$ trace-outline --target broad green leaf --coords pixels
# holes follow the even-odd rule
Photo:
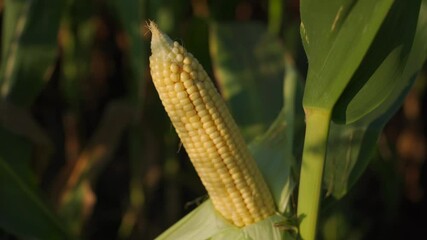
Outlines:
[[[26,1],[24,6],[21,5],[24,1],[17,1],[7,0],[5,11],[13,11],[13,15],[6,12],[8,23],[15,26],[14,30],[7,28],[2,40],[9,42],[2,45],[8,48],[4,50],[0,79],[0,91],[2,98],[7,99],[17,105],[26,106],[30,105],[53,72],[53,64],[58,52],[57,41],[57,37],[62,8],[63,1],[54,1],[42,0]]]
[[[210,38],[210,49],[213,65],[213,69],[221,91],[230,108],[232,114],[247,140],[249,140],[265,131],[277,115],[281,107],[281,94],[282,84],[281,77],[284,71],[283,56],[284,51],[279,41],[269,34],[266,27],[259,23],[250,22],[252,23],[218,23],[212,24]]]
[[[5,230],[16,235],[18,237],[25,239],[69,239],[66,232],[62,227],[56,218],[40,199],[35,190],[22,180],[8,164],[2,159],[0,159],[0,227]]]
[[[36,182],[35,177],[30,167],[29,161],[24,161],[31,158],[32,148],[31,144],[28,140],[21,136],[17,136],[13,133],[7,130],[0,126],[0,158],[8,162],[9,166],[20,176],[21,176],[21,180],[30,185],[34,186]]]
[[[327,195],[331,194],[336,198],[340,198],[344,196],[351,185],[354,184],[355,179],[350,176],[355,174],[358,168],[365,169],[371,158],[371,154],[375,147],[377,139],[381,131],[381,129],[364,125],[359,126],[355,124],[347,125],[340,125],[333,123],[331,123],[329,134],[328,146],[324,174],[324,184],[328,191]],[[360,173],[358,173],[357,178],[359,177]]]
[[[147,47],[142,40],[141,22],[143,22],[145,9],[144,10],[146,0],[130,0],[114,1],[112,2],[114,3],[113,7],[116,7],[121,24],[122,24],[129,43],[129,53],[128,51],[132,74],[129,89],[131,93],[131,97],[134,103],[138,103],[137,108],[141,108],[140,103],[143,94],[142,83],[143,69],[141,66],[147,66],[147,59],[143,56],[147,56]]]
[[[5,5],[5,25],[2,35],[2,62],[0,76],[0,93],[3,99],[7,104],[19,107],[29,107],[53,72],[54,61],[58,51],[57,37],[63,2],[59,1],[50,2],[46,0],[20,1],[6,0]],[[22,136],[31,136],[32,132],[21,132],[21,137],[11,131],[17,126],[10,126],[3,122],[1,133],[2,146],[0,156],[0,227],[22,238],[47,239],[67,239],[66,235],[57,221],[39,198],[35,189],[34,177],[30,170],[30,163],[33,147],[29,141]],[[15,114],[2,108],[2,114],[13,118]],[[17,119],[16,125],[31,121],[27,119]],[[21,131],[30,131],[26,125]]]
[[[256,160],[259,167],[272,193],[279,212],[285,212],[289,199],[295,185],[294,179],[295,161],[298,154],[295,150],[300,148],[302,141],[294,136],[302,133],[301,129],[301,125],[296,124],[296,122],[302,121],[303,112],[301,107],[302,95],[302,84],[298,78],[298,74],[289,58],[286,61],[286,72],[284,82],[284,106],[276,119],[265,134],[253,141],[249,147]]]
[[[30,161],[32,157],[33,151],[33,147],[30,141],[23,136],[17,134],[9,129],[5,129],[2,125],[0,128],[0,159],[8,163],[10,167],[14,170],[16,174],[20,176],[21,180],[30,186],[36,186],[36,178],[31,168]]]
[[[340,123],[351,123],[361,118],[365,115],[373,111],[375,108],[382,107],[382,103],[394,89],[403,89],[409,82],[411,78],[402,78],[401,76],[409,56],[413,41],[417,24],[420,1],[416,0],[409,1],[401,0],[397,0],[393,5],[391,9],[361,64],[357,70],[333,109],[333,120]]]
[[[380,0],[376,1],[366,0],[361,0],[357,1],[351,0],[324,0],[320,1],[316,0],[305,0],[301,2],[301,35],[306,53],[308,58],[309,66],[303,102],[305,107],[320,108],[331,110],[361,62],[388,12],[394,0]]]
[[[409,52],[405,54],[407,59],[399,64],[387,60],[385,64],[391,64],[401,69],[394,75],[396,84],[390,84],[390,93],[386,95],[381,104],[358,120],[347,125],[335,123],[331,124],[328,153],[325,167],[324,184],[330,194],[339,199],[346,194],[348,190],[357,180],[363,172],[369,163],[371,155],[375,147],[379,135],[384,126],[401,105],[417,74],[427,57],[427,1],[423,0],[418,18],[414,40]],[[374,78],[381,75],[373,73],[370,78]],[[398,49],[402,49],[399,45],[394,47]],[[383,71],[385,68],[379,68],[378,71]],[[372,81],[377,79],[369,79],[366,81]],[[395,36],[401,33],[396,31]],[[395,60],[397,58],[390,57]],[[384,91],[383,87],[380,91]]]

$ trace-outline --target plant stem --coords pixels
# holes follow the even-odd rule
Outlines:
[[[323,170],[326,153],[327,141],[331,115],[330,111],[326,109],[310,108],[305,108],[306,118],[306,130],[301,169],[299,188],[298,207],[298,217],[302,217],[302,221],[300,225],[300,234],[303,240],[314,240],[316,235],[316,229],[322,183]]]

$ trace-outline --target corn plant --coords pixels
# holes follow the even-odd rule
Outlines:
[[[301,6],[301,36],[308,59],[309,67],[303,99],[306,127],[299,184],[297,217],[300,219],[299,236],[304,239],[315,239],[325,163],[344,156],[333,144],[339,139],[346,141],[349,133],[358,135],[349,144],[341,146],[346,151],[352,151],[351,156],[341,161],[352,161],[350,168],[346,173],[331,163],[325,171],[329,174],[343,175],[353,171],[361,172],[367,157],[364,153],[372,151],[372,145],[363,147],[365,143],[364,134],[370,134],[368,141],[372,141],[401,102],[426,56],[423,32],[422,16],[418,17],[421,2],[387,1],[376,1],[373,6],[370,1],[342,2],[302,1]],[[271,221],[272,212],[246,226],[232,218],[242,212],[237,206],[225,210],[221,199],[241,207],[248,203],[243,185],[235,184],[217,191],[205,177],[207,167],[212,173],[217,172],[223,173],[213,179],[227,183],[236,179],[236,167],[230,167],[238,163],[240,157],[234,157],[235,163],[222,155],[222,148],[209,145],[204,146],[210,137],[203,138],[202,130],[220,136],[224,127],[212,126],[209,115],[229,116],[221,103],[211,103],[210,98],[217,98],[215,91],[211,92],[212,86],[204,87],[204,82],[209,79],[201,67],[187,67],[195,61],[177,42],[173,43],[167,36],[160,34],[156,26],[151,22],[150,27],[153,33],[152,46],[152,76],[163,103],[184,144],[196,169],[201,168],[198,172],[212,200],[212,205],[201,207],[158,238],[161,239],[206,239],[280,239],[293,237],[280,232],[278,225],[286,220],[278,218]],[[282,188],[273,188],[273,196],[289,196],[289,178],[282,182]],[[335,181],[325,176],[331,185],[330,194],[342,196],[346,190],[335,186]],[[240,200],[226,200],[234,191],[242,191]],[[251,200],[257,201],[257,195],[267,195],[264,190],[253,190]],[[251,174],[242,166],[237,170],[248,177],[259,178],[257,174]],[[283,213],[286,206],[279,205],[281,198],[275,198],[277,211]],[[197,230],[191,230],[198,220],[211,227],[201,227]],[[269,206],[253,204],[245,208],[251,210],[254,205],[268,212]],[[282,174],[268,169],[263,172],[265,177],[275,174]],[[235,141],[240,141],[235,128],[227,130],[234,135]],[[233,225],[228,224],[215,214],[215,210]],[[209,149],[205,153],[192,149],[200,144],[196,149]],[[259,161],[268,161],[267,157],[261,156]],[[220,157],[210,158],[211,153],[217,156],[220,152]],[[205,166],[201,165],[203,160],[208,161]],[[235,146],[230,140],[228,147]],[[385,39],[394,39],[384,44]],[[277,161],[292,161],[292,158]],[[267,199],[262,200],[267,204],[271,200]],[[200,104],[204,104],[203,108],[197,109]],[[358,158],[359,153],[366,159]],[[348,177],[344,183],[348,185]],[[208,215],[213,216],[203,220]]]
[[[129,190],[121,200],[123,208],[117,218],[117,239],[161,239],[317,239],[328,221],[321,215],[330,202],[344,202],[369,165],[384,126],[399,108],[412,87],[427,56],[427,0],[301,0],[299,6],[300,18],[296,24],[282,25],[290,18],[282,13],[287,3],[279,0],[268,0],[268,24],[246,21],[229,21],[235,12],[243,19],[250,11],[243,1],[181,1],[151,0],[93,1],[77,0],[48,2],[44,0],[19,1],[5,0],[3,9],[2,54],[0,77],[0,238],[12,236],[24,239],[92,239],[91,231],[96,231],[93,216],[104,217],[96,208],[102,197],[97,195],[97,187],[106,168],[121,154],[129,159],[125,185],[118,186]],[[41,126],[29,109],[37,105],[38,97],[55,83],[67,106],[62,115],[66,163],[52,172],[46,181],[43,172],[62,148],[46,125]],[[120,68],[101,57],[106,44],[98,39],[109,35],[102,18],[117,23],[120,32],[112,37],[123,55],[118,56],[127,68],[122,77],[125,90],[120,97],[107,98],[101,95],[104,88],[98,84],[106,72],[120,72]],[[163,222],[162,228],[171,225],[183,212],[177,188],[183,186],[184,179],[194,185],[201,183],[208,194],[196,200],[198,206],[162,233],[135,235],[141,223],[150,229],[151,220],[147,213],[152,208]],[[157,179],[152,156],[163,157],[161,165],[170,198],[160,207],[151,206],[155,190],[145,179]],[[103,98],[101,114],[93,131],[85,132],[85,104],[96,106]],[[305,53],[308,70],[304,71],[298,51],[298,44]],[[333,227],[331,237],[321,236],[326,239],[345,238],[349,235],[333,236],[344,224]],[[188,155],[192,167],[185,169],[186,165],[178,160],[178,155]],[[93,87],[88,87],[87,82],[91,78],[97,79]],[[190,7],[193,11],[193,18],[185,21]],[[177,31],[181,27],[187,29],[187,34]],[[166,216],[165,211],[176,212]]]

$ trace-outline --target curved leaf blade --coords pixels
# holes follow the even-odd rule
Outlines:
[[[412,86],[418,72],[427,58],[427,0],[423,0],[419,10],[418,21],[414,38],[413,43],[404,66],[396,78],[399,83],[395,85],[380,106],[353,123],[345,124],[332,123],[331,126],[329,140],[329,146],[325,165],[324,184],[330,194],[337,198],[343,197],[359,178],[366,168],[370,161],[370,157],[376,146],[376,142],[384,126],[401,105],[406,95]]]
[[[58,50],[57,39],[60,19],[62,11],[63,1],[52,1],[42,0],[24,1],[12,1],[7,1],[5,11],[12,11],[12,13],[6,13],[8,20],[7,24],[11,24],[16,27],[13,29],[6,28],[3,38],[3,47],[8,47],[4,50],[0,79],[0,92],[3,98],[7,99],[15,104],[23,106],[29,106],[39,93],[39,92],[51,75],[53,71],[53,64]]]
[[[341,94],[359,65],[365,55],[394,0],[382,0],[376,1],[364,0],[356,1],[352,0],[340,1],[336,0],[332,1],[326,1],[306,0],[301,2],[301,33],[304,46],[309,62],[309,66],[303,102],[305,107],[332,109]]]
[[[356,121],[376,108],[381,106],[383,101],[385,101],[394,88],[401,89],[407,85],[411,78],[402,78],[402,73],[408,60],[413,42],[417,24],[420,2],[417,0],[411,1],[397,0],[390,11],[360,66],[344,91],[334,108],[333,117],[334,121],[349,123]]]
[[[37,195],[35,191],[30,188],[13,170],[7,163],[0,159],[0,225],[3,229],[23,238],[40,239],[69,239],[69,237],[56,218],[40,199]]]
[[[254,137],[263,133],[275,118],[279,112],[281,107],[282,91],[282,78],[284,70],[283,55],[284,50],[279,41],[268,33],[267,27],[259,23],[252,22],[248,23],[213,23],[210,32],[210,50],[212,58],[213,69],[222,94],[226,100],[236,122],[242,130],[245,139],[250,140]]]

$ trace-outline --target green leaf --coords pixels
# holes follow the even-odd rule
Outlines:
[[[12,233],[21,238],[28,239],[70,239],[56,218],[40,199],[34,189],[28,186],[3,159],[0,159],[0,227],[7,231]]]
[[[278,208],[279,212],[284,213],[288,205],[288,201],[292,193],[295,186],[294,178],[295,162],[297,154],[294,149],[299,149],[302,143],[302,139],[295,139],[295,136],[301,133],[303,126],[295,123],[302,122],[303,112],[301,107],[302,95],[302,84],[292,62],[288,58],[286,61],[286,72],[284,82],[284,106],[276,119],[267,132],[252,142],[249,147],[273,195],[274,200]]]
[[[365,55],[394,0],[380,0],[376,1],[364,0],[355,1],[353,0],[325,0],[321,1],[315,0],[306,0],[301,2],[301,33],[304,46],[308,58],[309,66],[303,103],[305,107],[322,108],[331,110],[342,93]]]
[[[401,105],[407,93],[410,89],[418,73],[427,57],[427,1],[423,0],[418,18],[418,22],[414,39],[410,49],[402,53],[402,56],[407,56],[406,60],[402,61],[392,55],[385,55],[398,63],[385,59],[383,66],[376,71],[384,71],[389,63],[396,68],[402,69],[396,72],[391,68],[387,69],[395,74],[393,79],[390,84],[390,93],[386,94],[385,99],[374,109],[356,121],[345,125],[336,123],[331,124],[328,153],[325,167],[324,184],[330,194],[337,198],[343,197],[364,171],[369,163],[371,154],[376,146],[377,139],[384,126]],[[382,79],[374,79],[382,75],[374,72],[366,82],[373,81],[379,81]],[[410,11],[399,14],[408,14],[407,18],[411,18],[411,14],[418,15]],[[383,93],[377,93],[379,89],[373,89],[371,93],[380,95]],[[397,31],[394,35],[398,39],[401,32]],[[384,28],[392,30],[391,26],[384,26]],[[396,49],[403,49],[399,46],[395,46]],[[380,91],[385,91],[384,86]],[[410,4],[414,4],[414,1],[410,1]],[[406,28],[412,28],[408,24]],[[391,38],[386,41],[393,41]],[[392,48],[390,52],[395,51]],[[390,23],[386,21],[385,24]]]
[[[376,142],[381,130],[377,128],[366,125],[358,125],[354,124],[348,125],[340,125],[332,123],[330,127],[327,154],[323,180],[328,192],[327,195],[331,194],[336,198],[340,198],[344,196],[350,187],[360,175],[362,173],[356,171],[363,171],[371,159],[371,155],[376,145]]]
[[[22,181],[32,186],[35,186],[36,180],[31,168],[30,167],[29,159],[31,158],[32,151],[32,147],[30,142],[22,136],[18,136],[5,128],[0,126],[0,157],[3,161],[7,162],[12,169],[20,176]]]
[[[54,1],[40,0],[26,1],[6,0],[5,5],[5,19],[2,37],[2,63],[0,75],[0,93],[3,98],[2,113],[10,117],[15,116],[13,112],[5,110],[3,106],[10,104],[22,107],[29,107],[53,72],[53,67],[58,48],[57,37],[63,1]],[[41,239],[67,239],[67,235],[51,212],[40,199],[36,190],[34,178],[29,164],[32,154],[32,146],[29,141],[16,133],[10,131],[20,124],[32,121],[28,119],[18,119],[15,126],[8,126],[6,121],[0,131],[2,145],[0,152],[0,227],[22,238]],[[31,126],[25,125],[20,134],[28,137],[35,133],[23,131],[30,131]]]
[[[14,28],[7,27],[2,38],[4,42],[2,46],[7,47],[4,51],[1,70],[0,81],[0,93],[2,97],[18,105],[25,106],[30,105],[53,72],[53,63],[58,51],[57,42],[57,37],[62,8],[63,1],[34,0],[32,1],[16,1],[8,0],[6,3],[5,14],[7,18],[6,24],[11,24]]]
[[[212,24],[210,38],[210,49],[213,65],[213,69],[221,91],[230,109],[235,120],[243,132],[245,139],[249,140],[265,131],[280,111],[281,105],[281,96],[283,70],[283,48],[278,40],[268,33],[267,28],[260,23],[251,22],[249,23],[218,23]]]
[[[391,9],[361,64],[357,70],[333,109],[333,120],[340,123],[351,123],[361,118],[375,109],[382,106],[382,102],[386,100],[390,93],[395,89],[402,89],[407,85],[411,78],[402,78],[402,72],[406,65],[414,39],[417,24],[420,1],[416,0],[411,1],[397,0]]]
[[[118,16],[125,31],[125,34],[129,43],[129,51],[128,53],[131,66],[132,76],[129,88],[132,101],[137,105],[137,109],[142,108],[141,103],[143,96],[143,85],[141,80],[143,76],[143,72],[144,68],[142,67],[147,65],[147,46],[142,39],[141,27],[140,25],[144,18],[145,6],[145,0],[127,0],[117,1],[113,0],[113,5],[117,10]]]

